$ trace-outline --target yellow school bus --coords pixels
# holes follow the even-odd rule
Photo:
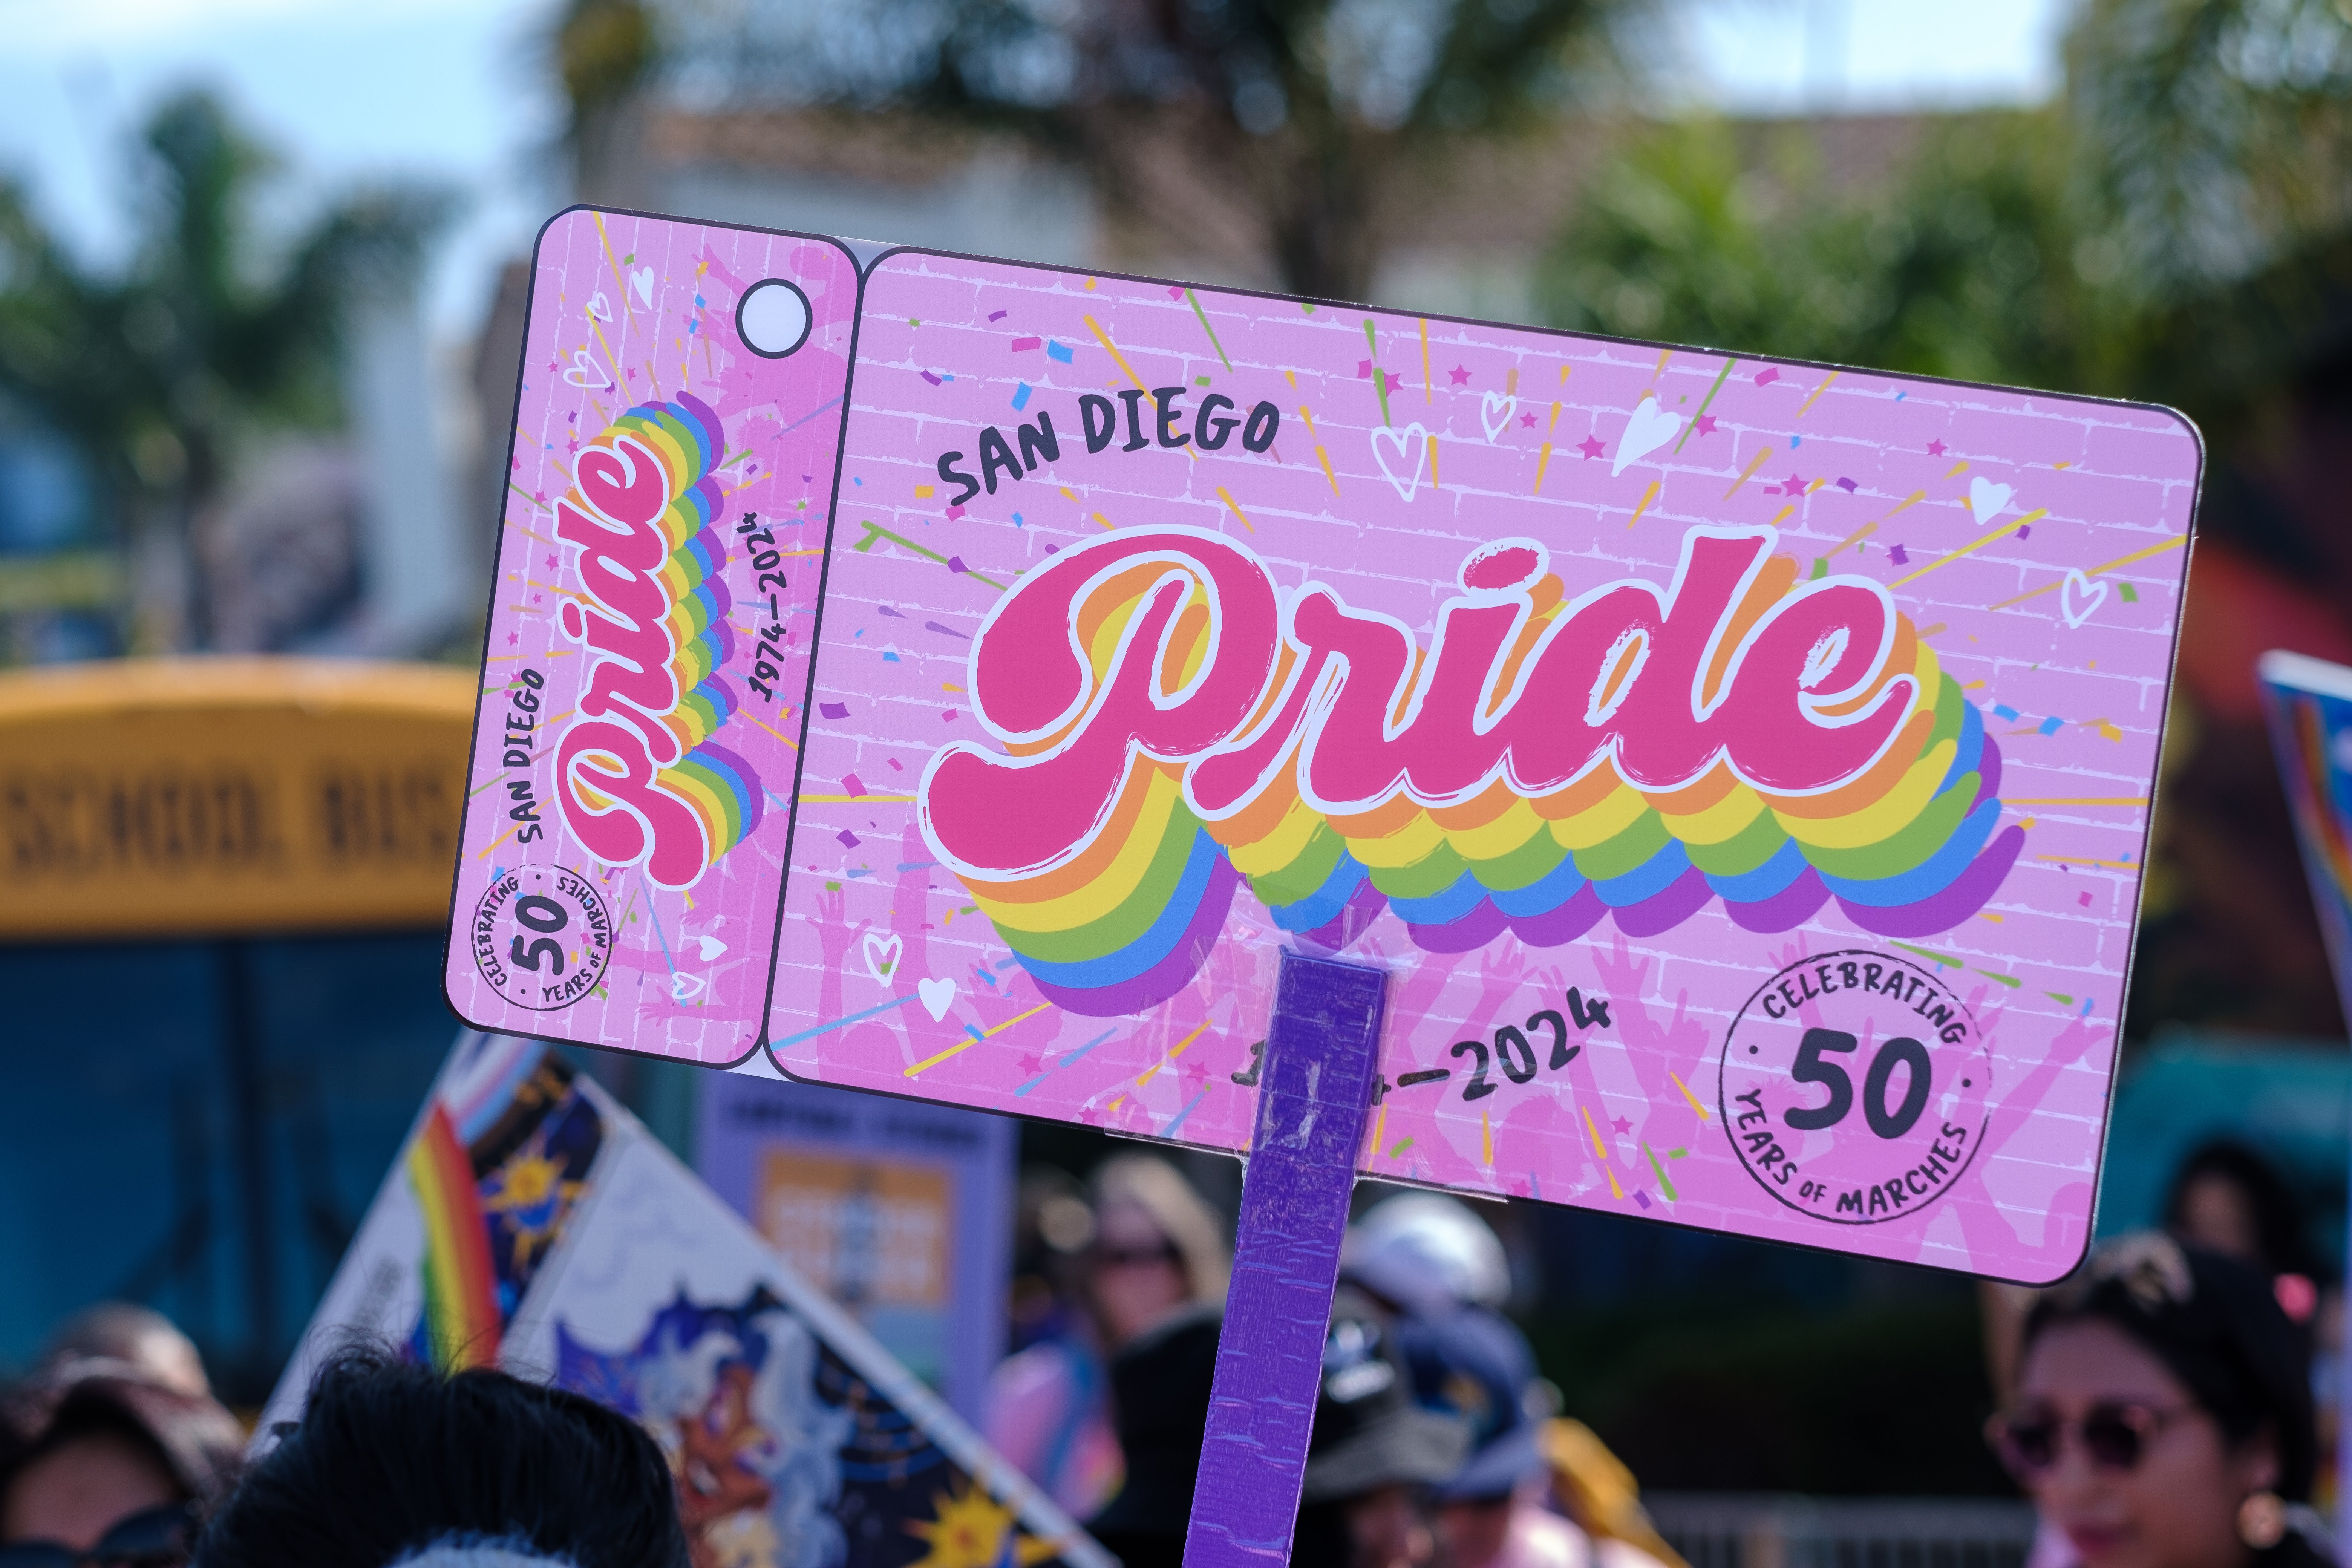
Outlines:
[[[62,1315],[100,1298],[136,1299],[164,1310],[191,1332],[234,1403],[258,1405],[364,1211],[456,1031],[438,981],[477,685],[470,670],[295,658],[101,662],[0,672],[0,1367],[25,1365]]]
[[[468,671],[431,666],[296,658],[203,658],[98,662],[0,674],[0,941],[437,926],[447,909],[476,684]]]

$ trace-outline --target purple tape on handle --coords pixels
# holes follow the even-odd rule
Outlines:
[[[1279,1568],[1288,1558],[1321,1373],[1321,1361],[1360,1149],[1375,1079],[1386,977],[1381,970],[1285,952],[1264,1057],[1260,1099],[1237,1226],[1236,1249],[1184,1556],[1184,1568]]]

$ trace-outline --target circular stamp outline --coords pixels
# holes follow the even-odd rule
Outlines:
[[[789,279],[772,277],[760,279],[742,291],[734,312],[734,321],[739,340],[749,352],[763,359],[777,360],[787,358],[806,344],[814,330],[814,308],[805,290]],[[773,286],[784,288],[799,298],[803,314],[802,330],[789,346],[776,350],[764,349],[752,342],[743,329],[743,312],[754,295],[761,289]]]
[[[1882,1225],[1925,1212],[1937,1199],[1947,1195],[1971,1167],[1990,1124],[1991,1079],[1989,1047],[1983,1046],[1983,1031],[1971,1008],[1937,976],[1910,957],[1874,949],[1850,948],[1810,954],[1772,972],[1742,1004],[1727,1028],[1718,1058],[1717,1111],[1735,1158],[1759,1188],[1792,1211],[1811,1219],[1851,1227]],[[1735,1133],[1726,1095],[1731,1048],[1743,1020],[1763,994],[1793,971],[1846,956],[1899,963],[1916,973],[1935,980],[1962,1014],[1987,1057],[1987,1102],[1980,1121],[1975,1129],[1965,1158],[1953,1168],[1951,1180],[1917,1206],[1877,1217],[1842,1218],[1800,1204],[1776,1190],[1758,1173]]]
[[[562,1012],[592,996],[609,968],[614,940],[612,911],[593,880],[567,867],[551,863],[526,863],[509,868],[490,883],[478,901],[471,924],[473,937],[468,944],[478,972],[494,994],[508,1005],[540,1013]],[[589,974],[590,984],[572,997],[551,1003],[537,1004],[511,995],[484,963],[483,932],[498,915],[486,908],[509,879],[534,870],[568,878],[582,889],[587,900],[583,910],[601,914],[608,937],[604,944],[586,943],[595,955],[595,965]],[[494,946],[491,950],[492,962],[505,964]],[[525,895],[518,886],[511,901],[518,902]],[[587,928],[593,931],[596,923],[591,921]]]

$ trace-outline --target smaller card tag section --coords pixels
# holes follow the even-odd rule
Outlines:
[[[734,1062],[755,1047],[766,1001],[815,613],[859,289],[853,258],[835,241],[579,209],[550,223],[537,255],[454,910],[460,932],[445,976],[452,1004],[470,1023],[709,1063]]]

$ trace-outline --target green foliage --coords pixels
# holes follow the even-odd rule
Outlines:
[[[2352,0],[2085,0],[2065,39],[2066,85],[2048,110],[1951,117],[1931,125],[1891,181],[1824,196],[1806,161],[1805,132],[1793,125],[1747,147],[1722,123],[1661,126],[1638,136],[1609,163],[1544,265],[1539,295],[1552,321],[1590,331],[1704,342],[1726,348],[2173,402],[2217,434],[2256,423],[2280,386],[2352,332]]]
[[[659,58],[659,45],[651,11],[636,0],[572,0],[556,27],[554,39],[557,70],[567,99],[577,117],[587,117],[608,109],[635,90]]]
[[[2345,226],[2352,210],[2352,7],[2344,0],[2088,0],[2066,38],[2066,110],[2078,132],[2082,174],[2105,213],[2109,237],[2143,290],[2173,300],[2245,276]]]
[[[142,142],[138,245],[129,267],[117,276],[92,271],[40,225],[22,187],[0,181],[0,394],[76,445],[94,469],[109,510],[129,531],[160,528],[184,555],[193,522],[220,494],[239,437],[259,425],[330,426],[341,416],[334,366],[341,312],[353,293],[399,285],[419,264],[424,245],[450,210],[446,197],[421,190],[390,190],[354,196],[329,209],[284,253],[262,253],[250,209],[274,167],[209,95],[193,91],[166,101],[148,121]],[[142,611],[156,628],[184,619],[197,647],[205,632],[202,595],[182,614],[153,605]]]
[[[1539,278],[1539,298],[1549,321],[1575,330],[1631,337],[1668,336],[1726,345],[1764,345],[1798,357],[1819,357],[1828,345],[1822,302],[1843,316],[1842,287],[1819,273],[1830,237],[1818,226],[1770,222],[1769,204],[1748,179],[1729,128],[1711,120],[1664,125],[1641,139],[1603,171]],[[1807,281],[1819,275],[1826,287],[1816,290]]]
[[[1793,126],[1745,156],[1731,126],[1706,120],[1654,129],[1607,167],[1541,268],[1538,297],[1550,321],[1575,330],[1692,342],[1750,353],[1864,364],[1895,371],[2095,392],[2112,390],[2130,356],[2135,321],[2107,281],[2119,268],[2108,243],[2080,223],[2063,123],[2051,112],[1975,115],[1930,131],[1888,187],[1823,199],[1803,131]]]

